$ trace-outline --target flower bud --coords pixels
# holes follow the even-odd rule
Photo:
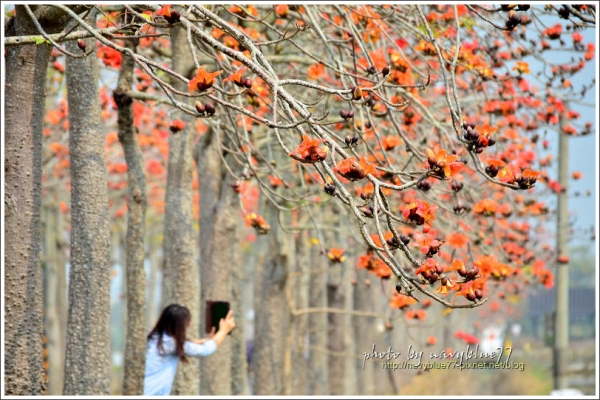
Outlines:
[[[410,240],[409,238],[404,235],[401,234],[399,237],[402,242],[405,246],[409,244]]]
[[[180,21],[181,14],[176,10],[171,10],[170,12],[170,16],[164,16],[168,23],[172,24],[176,23]]]
[[[327,183],[324,186],[324,190],[328,195],[332,196],[335,194],[336,188],[334,185]]]
[[[207,103],[205,106],[205,110],[207,114],[207,115],[211,116],[215,114],[216,109],[213,103]]]
[[[201,114],[203,114],[206,110],[205,105],[198,101],[196,101],[195,104],[196,111]]]
[[[497,176],[498,172],[498,168],[494,165],[490,165],[486,167],[485,170],[488,175],[493,178]]]

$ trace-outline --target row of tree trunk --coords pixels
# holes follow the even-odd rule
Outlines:
[[[374,288],[361,283],[366,276],[359,272],[356,287],[349,284],[356,271],[347,265],[330,266],[326,256],[310,243],[309,231],[294,236],[281,230],[276,208],[262,205],[273,230],[256,241],[251,264],[243,261],[239,246],[237,195],[230,187],[231,179],[226,173],[216,132],[207,131],[198,147],[196,164],[201,195],[199,248],[192,215],[195,122],[182,116],[187,123],[186,129],[170,136],[162,269],[162,306],[175,302],[188,306],[194,318],[189,337],[203,336],[203,305],[207,299],[231,300],[239,326],[212,357],[180,366],[173,394],[187,395],[270,394],[384,394],[384,385],[374,386],[375,378],[382,379],[382,371],[368,363],[363,371],[361,355],[377,341],[384,348],[373,317],[352,315],[352,310],[373,310],[373,303],[385,308],[386,302],[374,302]],[[45,291],[47,344],[49,351],[50,394],[75,395],[110,395],[111,360],[110,327],[110,227],[104,145],[98,89],[98,67],[96,57],[67,58],[66,72],[69,109],[69,142],[71,169],[71,225],[67,304],[64,223],[56,205],[45,207],[44,288],[40,263],[41,229],[42,123],[49,45],[11,47],[7,49],[6,107],[5,290],[6,335],[5,340],[5,394],[35,395],[47,391],[42,353],[44,332],[42,295]],[[126,93],[132,85],[133,60],[125,56],[115,96],[119,111],[119,137],[128,167],[128,224],[125,244],[127,284],[127,338],[125,348],[123,394],[142,393],[146,331],[156,318],[155,310],[146,310],[145,233],[144,225],[146,205],[144,166],[132,121],[131,102]],[[177,27],[172,31],[173,70],[184,75],[193,67],[183,32]],[[9,31],[16,35],[33,34],[34,28],[18,5],[17,17]],[[253,335],[245,335],[245,314],[254,309]],[[60,31],[66,22],[54,16],[48,31]],[[328,248],[347,239],[331,235],[326,238]],[[253,341],[249,365],[246,358],[246,343]],[[77,43],[69,42],[66,49],[76,52]],[[93,49],[96,41],[88,38],[86,48]],[[36,8],[42,22],[44,6]],[[328,313],[328,308],[344,312]],[[183,90],[182,82],[173,85]]]

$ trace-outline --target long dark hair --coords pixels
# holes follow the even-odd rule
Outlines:
[[[153,335],[158,335],[158,339],[157,346],[160,352],[164,354],[163,341],[163,334],[166,334],[174,338],[176,345],[176,353],[182,362],[187,362],[187,361],[184,351],[184,345],[186,338],[186,330],[191,320],[191,315],[189,310],[184,306],[177,304],[171,304],[163,310],[155,326],[146,338],[150,340]]]

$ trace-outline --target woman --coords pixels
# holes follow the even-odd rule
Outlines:
[[[176,304],[171,304],[164,309],[156,325],[147,337],[148,341],[146,357],[144,388],[144,395],[170,395],[177,367],[179,360],[187,362],[186,356],[195,357],[208,356],[215,352],[217,348],[223,341],[227,335],[236,325],[231,310],[219,324],[219,329],[216,334],[212,331],[209,338],[192,340],[186,340],[186,330],[191,321],[191,314],[186,307]]]

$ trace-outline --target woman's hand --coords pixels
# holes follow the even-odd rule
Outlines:
[[[219,325],[219,332],[224,331],[227,333],[231,332],[235,327],[236,326],[232,311],[230,309],[226,317],[226,318],[220,320]]]
[[[230,310],[225,318],[221,319],[219,322],[219,329],[217,333],[212,337],[218,347],[230,332],[234,329],[236,325],[235,322],[232,311]]]

